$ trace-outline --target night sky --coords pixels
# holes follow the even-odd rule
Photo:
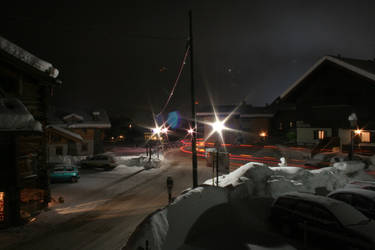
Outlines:
[[[259,105],[269,104],[321,57],[325,55],[338,55],[362,59],[373,59],[375,55],[375,1],[369,1],[177,1],[127,1],[65,1],[9,1],[6,7],[2,2],[0,20],[0,35],[15,43],[41,58],[50,62],[60,70],[60,77],[63,81],[63,86],[55,91],[54,104],[58,107],[99,107],[107,109],[110,114],[121,114],[139,121],[146,121],[150,116],[152,108],[157,114],[168,97],[184,54],[188,32],[188,9],[193,10],[196,82],[199,105],[208,104],[208,92],[217,104],[237,104],[244,99],[248,104]],[[179,110],[184,114],[190,113],[189,79],[189,63],[187,63],[181,79],[167,111]]]

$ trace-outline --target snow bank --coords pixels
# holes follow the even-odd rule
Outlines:
[[[152,155],[151,159],[147,156],[143,154],[144,155],[132,156],[120,156],[116,157],[116,160],[121,164],[123,164],[130,167],[143,167],[146,169],[154,168],[158,168],[161,166],[161,162],[164,160],[164,156],[160,153],[159,158],[156,154]]]
[[[369,179],[373,178],[365,173],[364,169],[365,165],[359,162],[352,161],[350,162],[340,162],[335,164],[331,167],[314,170],[309,170],[293,167],[270,167],[261,163],[249,163],[228,174],[219,177],[219,187],[208,186],[212,184],[212,179],[205,182],[206,185],[189,191],[178,197],[172,204],[148,217],[138,228],[129,240],[128,245],[123,249],[136,249],[140,246],[145,246],[146,239],[149,243],[149,249],[178,249],[183,243],[187,234],[198,218],[202,214],[210,208],[223,203],[230,202],[240,198],[253,197],[276,197],[284,193],[291,192],[304,192],[320,194],[325,194],[338,188],[341,188],[351,181],[357,179]],[[255,249],[266,249],[262,247],[256,248],[254,245]]]
[[[228,190],[219,187],[207,186],[187,191],[181,195],[170,205],[152,214],[148,217],[138,226],[136,230],[130,238],[125,248],[123,249],[136,249],[139,247],[145,247],[146,241],[148,241],[149,249],[157,250],[166,249],[178,249],[184,241],[190,229],[202,213],[210,208],[220,204],[228,202]],[[184,219],[181,219],[182,214]]]

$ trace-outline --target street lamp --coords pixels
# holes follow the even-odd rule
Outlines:
[[[212,128],[212,133],[216,133],[217,135],[217,140],[215,144],[216,148],[216,184],[218,187],[219,183],[219,150],[220,148],[219,135],[222,139],[222,131],[227,128],[225,126],[225,121],[220,121],[217,117],[215,122],[210,124]]]
[[[353,129],[356,129],[357,127],[357,123],[358,119],[355,113],[351,113],[353,114],[349,115],[348,120],[349,120],[351,129],[350,130],[351,144],[348,157],[350,161],[353,157],[353,150],[354,146],[353,137]],[[354,131],[356,134],[360,134],[361,132],[362,131],[358,129]]]

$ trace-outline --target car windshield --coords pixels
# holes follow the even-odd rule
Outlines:
[[[329,209],[336,217],[340,222],[343,225],[351,225],[360,224],[364,222],[365,221],[369,221],[369,219],[360,212],[351,206],[345,203],[341,203],[339,204],[335,204],[329,207]]]

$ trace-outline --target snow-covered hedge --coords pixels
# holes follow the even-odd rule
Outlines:
[[[210,186],[196,188],[185,193],[176,198],[174,202],[168,206],[154,213],[145,219],[138,227],[129,240],[127,246],[123,249],[136,249],[140,246],[145,247],[146,240],[148,241],[149,249],[157,250],[166,249],[177,249],[184,241],[190,229],[202,213],[214,206],[228,202],[228,192],[225,188]]]

